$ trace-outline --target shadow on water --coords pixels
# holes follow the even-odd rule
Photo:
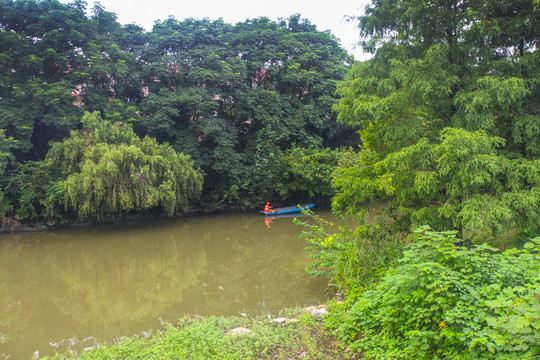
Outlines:
[[[0,358],[29,359],[37,350],[41,356],[72,348],[77,351],[120,336],[136,334],[151,328],[160,328],[160,321],[176,321],[182,314],[219,315],[238,315],[242,313],[275,313],[283,307],[314,304],[324,301],[326,282],[322,279],[314,279],[305,273],[308,257],[304,250],[306,243],[297,236],[301,231],[290,218],[275,219],[269,229],[260,214],[241,214],[212,216],[133,224],[111,225],[42,233],[3,235],[0,240]]]

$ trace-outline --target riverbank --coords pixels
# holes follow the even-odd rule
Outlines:
[[[225,206],[210,206],[202,208],[197,208],[185,209],[168,216],[166,213],[142,214],[128,214],[112,216],[101,219],[69,219],[42,221],[22,221],[17,217],[6,217],[0,219],[0,234],[11,233],[17,233],[47,231],[68,228],[74,228],[89,227],[104,224],[111,224],[134,223],[142,221],[181,218],[231,213],[257,213],[264,207],[255,205],[249,206],[231,205]],[[323,201],[319,201],[316,206],[319,208],[328,209],[329,205]],[[294,202],[282,204],[277,203],[276,206],[290,206]]]
[[[145,220],[182,218],[205,215],[211,215],[225,213],[244,213],[257,211],[259,207],[231,206],[211,206],[213,207],[188,209],[169,215],[165,213],[147,214],[129,214],[113,216],[101,219],[88,219],[84,220],[76,219],[51,220],[47,222],[43,221],[30,222],[26,221],[22,221],[17,217],[7,217],[0,219],[0,234],[7,233],[12,233],[35,232],[61,229],[64,228],[72,228],[89,227],[103,224],[120,223],[133,223]]]
[[[81,353],[71,352],[43,358],[49,360],[79,359],[83,360],[116,359],[232,359],[318,359],[322,360],[359,359],[361,355],[355,355],[346,351],[342,343],[333,338],[325,326],[324,318],[325,312],[324,307],[312,307],[303,309],[290,309],[281,311],[278,318],[270,319],[264,316],[228,317],[184,317],[174,324],[165,323],[162,330],[142,333],[142,335],[118,339],[112,344],[101,345]]]

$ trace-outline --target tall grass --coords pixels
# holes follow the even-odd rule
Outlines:
[[[367,223],[363,218],[358,225],[340,215],[336,215],[338,222],[332,222],[313,214],[311,222],[295,222],[305,228],[301,235],[310,244],[307,249],[314,261],[308,268],[309,273],[316,276],[328,276],[332,285],[339,290],[350,290],[359,286],[366,287],[378,280],[387,268],[393,266],[401,255],[405,242],[401,235],[392,231],[388,226],[388,220],[384,211],[378,218],[376,223]]]
[[[339,342],[328,338],[322,318],[312,316],[299,309],[285,309],[279,314],[292,321],[286,325],[270,321],[266,316],[246,317],[184,317],[174,324],[164,324],[164,329],[147,332],[142,336],[123,337],[112,344],[104,344],[97,348],[77,353],[73,351],[44,358],[43,360],[160,360],[182,359],[191,360],[252,360],[269,359],[341,360],[351,358],[343,352]],[[235,334],[233,330],[239,327],[250,330]]]

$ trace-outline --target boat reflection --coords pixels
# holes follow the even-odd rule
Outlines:
[[[292,213],[290,214],[283,214],[273,215],[269,216],[267,215],[264,220],[267,227],[268,228],[270,228],[272,223],[273,223],[273,220],[283,218],[296,218],[312,216],[311,214],[296,213]]]

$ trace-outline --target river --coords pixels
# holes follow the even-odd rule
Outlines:
[[[289,218],[274,219],[268,228],[264,216],[257,214],[225,214],[219,215],[108,225],[35,233],[0,235],[0,359],[29,359],[71,349],[78,352],[101,342],[110,342],[119,337],[139,334],[149,329],[160,329],[163,321],[174,322],[183,315],[225,315],[266,314],[275,317],[280,308],[318,304],[324,301],[327,294],[326,280],[313,278],[304,272],[309,260],[305,241],[298,236],[302,230]],[[324,217],[329,213],[317,212]]]

